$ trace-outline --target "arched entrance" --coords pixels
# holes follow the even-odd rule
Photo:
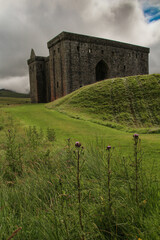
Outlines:
[[[108,78],[108,67],[106,63],[102,60],[96,65],[96,81],[104,80],[104,79]]]

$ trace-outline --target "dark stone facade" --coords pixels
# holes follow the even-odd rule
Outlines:
[[[63,32],[48,42],[49,57],[44,57],[36,56],[33,50],[31,51],[31,55],[28,61],[29,68],[30,84],[31,99],[33,103],[49,102],[61,97],[83,86],[108,78],[148,74],[148,62],[149,48],[114,41],[105,39],[82,35],[67,32]]]

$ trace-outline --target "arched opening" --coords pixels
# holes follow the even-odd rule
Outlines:
[[[96,81],[104,80],[104,79],[108,78],[108,67],[106,63],[102,60],[96,65]]]

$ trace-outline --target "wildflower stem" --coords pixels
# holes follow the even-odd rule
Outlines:
[[[110,182],[111,173],[110,168],[110,151],[108,151],[108,195],[109,207],[110,205],[111,199],[111,195]]]
[[[137,152],[137,142],[135,145],[135,154],[136,168],[136,202],[138,202],[138,165]]]
[[[7,240],[9,240],[13,238],[22,228],[23,227],[19,227],[19,228],[15,230],[12,234]]]
[[[77,182],[78,196],[79,212],[79,221],[82,232],[83,232],[83,228],[82,217],[81,200],[81,193],[80,178],[80,152],[78,148],[77,163]],[[84,233],[82,236],[82,240],[84,240]]]
[[[68,239],[69,239],[68,227],[67,226],[66,219],[65,215],[64,210],[63,198],[61,198],[61,208],[62,215],[64,218],[64,224],[66,231]],[[59,178],[59,182],[60,186],[61,197],[62,197],[63,193],[63,187],[61,178]]]
[[[137,204],[138,202],[138,189],[139,191],[138,186],[138,180],[139,168],[138,153],[138,147],[139,137],[136,133],[134,136],[134,152],[135,168],[135,194]]]

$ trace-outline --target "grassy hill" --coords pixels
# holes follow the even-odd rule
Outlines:
[[[160,123],[160,74],[151,74],[153,75],[129,76],[131,77],[116,78],[104,80],[91,85],[86,86],[66,96],[48,104],[46,108],[54,109],[76,118],[88,120],[92,121],[97,122],[104,125],[119,128],[125,126],[139,128],[144,128],[157,127]]]
[[[29,94],[18,93],[13,91],[4,89],[0,89],[0,97],[5,97],[20,98],[29,98],[30,97]]]

